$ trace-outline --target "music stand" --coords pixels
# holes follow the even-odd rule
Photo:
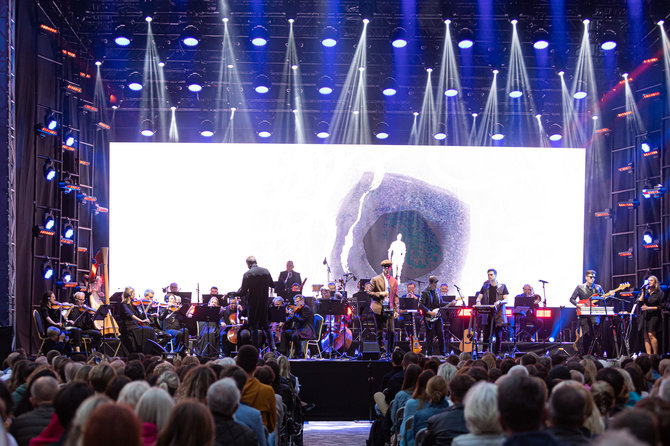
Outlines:
[[[219,303],[220,306],[224,307],[228,305],[227,299],[227,295],[217,294],[203,294],[202,297],[203,299],[203,303],[208,303],[209,301],[212,297],[216,297],[218,299]],[[190,304],[190,300],[189,298],[189,302]]]
[[[347,312],[346,311],[345,304],[339,300],[331,299],[329,300],[319,300],[317,303],[317,313],[323,316],[328,315],[336,316],[343,315]]]
[[[282,306],[280,307],[273,306],[268,308],[268,318],[270,323],[284,323],[286,320],[286,308]]]
[[[172,294],[176,296],[180,296],[182,304],[191,304],[192,302],[192,292],[170,292],[166,294]]]
[[[413,298],[409,297],[410,298],[399,298],[399,309],[401,310],[405,310],[408,312],[417,312],[418,310],[418,299]]]
[[[219,327],[220,315],[221,307],[196,306],[193,316],[193,320],[197,322],[204,322],[208,329],[213,328],[218,331]],[[218,355],[218,348],[212,345],[209,341],[209,336],[207,342],[200,352],[200,356],[205,356],[204,354],[209,347],[214,350],[216,355]],[[214,323],[214,327],[209,325]]]

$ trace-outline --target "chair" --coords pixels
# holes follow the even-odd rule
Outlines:
[[[428,428],[422,428],[417,434],[415,438],[415,446],[422,446],[422,445],[426,439],[429,433],[427,429]]]
[[[412,416],[405,421],[405,429],[404,442],[405,444],[409,444],[409,438],[411,438],[413,434],[413,427],[414,417]]]
[[[36,329],[38,336],[38,338],[41,342],[40,346],[38,350],[37,355],[39,356],[41,352],[47,337],[44,329],[44,325],[39,311],[35,309],[33,312],[33,318]]]
[[[310,346],[316,346],[318,353],[317,357],[321,358],[322,356],[320,341],[321,337],[324,318],[318,314],[314,314],[314,331],[316,335],[316,338],[305,341],[304,347],[304,351],[305,359],[307,358],[307,353]]]
[[[393,423],[394,421],[394,437],[393,446],[399,445],[400,441],[400,433],[403,417],[404,419],[404,406],[397,410],[394,416]]]

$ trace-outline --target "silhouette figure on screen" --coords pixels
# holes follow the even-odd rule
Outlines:
[[[392,271],[392,276],[398,280],[400,280],[401,273],[403,265],[405,260],[406,252],[406,244],[402,240],[402,234],[398,232],[396,240],[391,243],[388,250],[388,258],[393,262]]]

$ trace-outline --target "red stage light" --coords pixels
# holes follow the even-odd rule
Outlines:
[[[537,312],[537,317],[540,318],[551,318],[552,316],[552,310],[550,309],[538,309]]]
[[[462,308],[464,309],[459,309],[457,314],[459,318],[460,317],[471,317],[472,315],[472,309],[470,308]]]

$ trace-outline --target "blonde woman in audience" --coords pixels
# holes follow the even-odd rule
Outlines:
[[[113,402],[110,398],[102,394],[96,394],[86,399],[77,410],[69,433],[65,443],[66,446],[82,446],[82,436],[83,428],[92,412],[99,406]]]
[[[464,414],[466,425],[470,433],[457,436],[453,439],[452,446],[498,446],[503,444],[505,440],[499,421],[499,414],[497,404],[497,388],[495,384],[483,382],[479,382],[468,391],[464,400]]]
[[[164,426],[175,403],[173,399],[168,392],[160,388],[152,387],[143,394],[135,407],[135,412],[142,423],[142,439],[145,446],[154,446],[157,440],[157,436]]]
[[[117,403],[121,404],[125,404],[129,405],[134,410],[137,404],[137,403],[145,392],[149,390],[150,386],[146,381],[133,381],[133,382],[126,384],[121,391],[117,400]]]

